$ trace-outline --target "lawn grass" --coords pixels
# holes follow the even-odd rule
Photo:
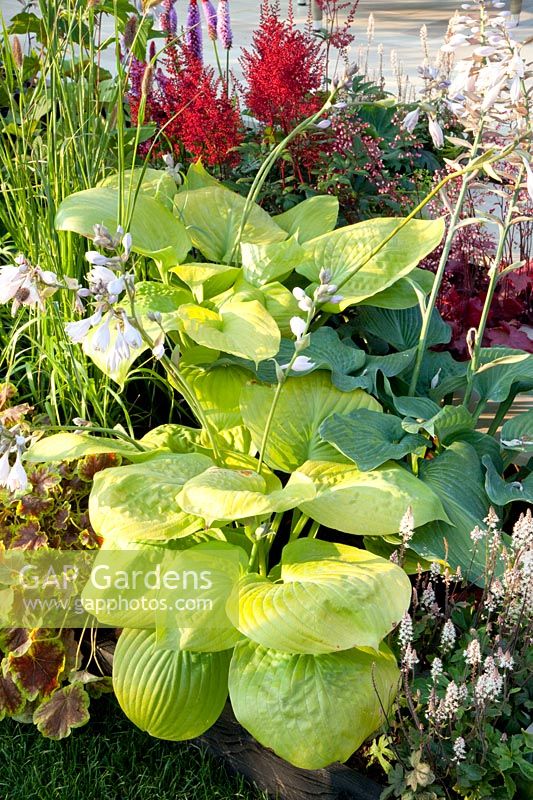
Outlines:
[[[228,774],[220,763],[194,747],[183,743],[166,742],[154,739],[136,729],[124,716],[113,697],[105,697],[91,705],[91,722],[83,728],[74,731],[68,739],[56,742],[43,738],[33,726],[9,720],[0,723],[0,800],[146,800],[266,800],[266,796],[246,783],[239,777]]]

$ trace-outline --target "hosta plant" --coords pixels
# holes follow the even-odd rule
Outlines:
[[[406,572],[435,559],[468,572],[474,582],[483,579],[470,538],[471,529],[482,522],[489,499],[504,505],[530,492],[529,482],[506,481],[513,454],[529,447],[529,415],[518,418],[502,443],[475,430],[477,417],[490,399],[505,405],[516,392],[533,384],[530,355],[493,349],[481,351],[481,365],[473,377],[452,358],[429,349],[448,340],[449,330],[436,311],[424,312],[434,276],[417,269],[418,262],[439,245],[445,228],[441,219],[376,219],[335,229],[338,207],[333,197],[315,197],[277,217],[271,217],[249,196],[246,200],[217,182],[197,163],[179,189],[166,172],[145,170],[129,173],[134,212],[114,182],[69,197],[58,211],[57,228],[91,237],[99,248],[86,253],[91,266],[83,299],[92,305],[86,317],[68,323],[69,336],[120,386],[138,358],[154,358],[188,406],[192,424],[171,421],[136,440],[110,431],[105,438],[85,429],[41,439],[26,454],[28,461],[61,460],[114,452],[130,463],[97,474],[88,504],[92,526],[109,551],[203,555],[234,558],[238,572],[215,583],[221,605],[215,622],[199,614],[182,623],[176,614],[100,614],[102,623],[124,628],[115,655],[113,686],[124,711],[138,726],[161,738],[186,739],[199,735],[215,722],[229,695],[236,717],[259,741],[299,767],[314,768],[345,759],[381,724],[397,689],[399,672],[385,639],[409,607],[410,585]],[[456,387],[473,380],[476,409],[443,403]],[[422,325],[427,325],[422,360],[417,359]],[[125,227],[112,236],[118,215],[126,213]],[[135,280],[140,266],[150,280]]]

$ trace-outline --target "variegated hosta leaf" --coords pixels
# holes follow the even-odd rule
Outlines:
[[[155,457],[148,461],[101,471],[95,477],[89,501],[89,512],[92,526],[99,535],[103,536],[106,546],[119,543],[126,548],[130,542],[163,542],[183,537],[200,530],[204,527],[202,520],[183,511],[177,503],[177,497],[185,483],[192,477],[212,466],[212,459],[200,454],[168,454]]]
[[[368,646],[378,651],[380,642],[399,621],[409,606],[412,586],[403,570],[388,560],[356,548],[313,539],[302,539],[289,544],[284,548],[281,566],[281,582],[274,583],[256,574],[246,575],[235,588],[233,602],[228,605],[228,612],[235,626],[252,641],[283,652],[317,654]]]
[[[227,678],[231,651],[212,653],[196,653],[180,650],[167,650],[156,647],[156,632],[127,629],[120,636],[114,656],[113,669],[113,685],[118,702],[126,715],[136,726],[157,738],[178,741],[197,737],[214,724],[223,709],[227,695]]]
[[[238,720],[263,746],[271,748],[278,755],[296,766],[307,769],[319,769],[337,761],[344,761],[384,722],[383,711],[389,710],[397,690],[399,673],[394,656],[383,644],[379,652],[354,649],[336,653],[318,655],[281,653],[246,641],[236,646],[231,663],[229,679],[230,696],[234,712]]]
[[[186,512],[203,517],[208,525],[214,520],[229,521],[246,518],[267,516],[274,512],[286,511],[313,497],[316,493],[312,482],[304,476],[300,479],[295,478],[291,485],[283,488],[278,478],[272,474],[259,474],[250,469],[229,469],[212,467],[201,474],[194,477],[185,484],[178,498],[179,505]]]
[[[360,389],[344,393],[331,384],[330,374],[324,371],[318,371],[309,375],[287,379],[282,388],[271,424],[265,452],[265,461],[271,468],[291,472],[308,459],[343,461],[344,457],[331,445],[323,441],[319,433],[320,424],[333,413],[345,414],[360,407],[377,411],[381,410],[380,403]],[[252,383],[244,388],[241,398],[241,410],[244,422],[251,432],[253,444],[260,450],[276,387]]]
[[[387,462],[373,471],[362,472],[351,464],[342,464],[323,461],[307,461],[291,477],[288,484],[304,475],[312,479],[317,491],[315,499],[300,504],[301,510],[322,525],[340,531],[361,535],[390,535],[398,532],[400,522],[407,509],[411,507],[416,528],[435,519],[448,520],[439,497],[429,487],[406,469],[392,462]]]

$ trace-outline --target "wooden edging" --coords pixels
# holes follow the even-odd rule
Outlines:
[[[318,770],[305,770],[293,766],[279,757],[272,751],[261,746],[236,720],[228,703],[219,720],[194,743],[223,761],[228,770],[243,776],[272,797],[281,800],[379,800],[382,787],[345,765],[337,764]],[[103,663],[105,671],[110,674],[116,642],[109,637],[97,645],[99,660]]]
[[[238,724],[228,704],[216,724],[196,741],[214,755],[223,759],[229,769],[242,775],[271,796],[280,800],[378,800],[382,791],[382,787],[347,766],[340,764],[317,770],[305,770],[293,766],[262,746]]]

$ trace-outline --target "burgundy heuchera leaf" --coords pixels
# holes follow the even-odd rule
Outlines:
[[[40,695],[44,696],[48,695],[59,686],[59,676],[64,669],[65,661],[64,648],[58,640],[48,639],[41,639],[33,642],[31,646],[24,655],[17,657],[10,653],[7,658],[8,671],[14,681],[26,698],[32,700]]]

